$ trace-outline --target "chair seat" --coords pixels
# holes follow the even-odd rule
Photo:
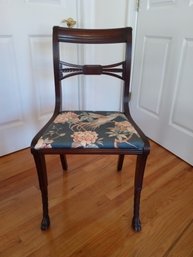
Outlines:
[[[59,149],[82,148],[96,148],[111,149],[115,148],[128,149],[134,149],[139,150],[143,149],[144,145],[143,141],[140,136],[124,114],[120,112],[109,112],[99,111],[95,112],[91,111],[64,111],[59,114],[54,120],[46,129],[37,142],[34,149],[51,148]]]

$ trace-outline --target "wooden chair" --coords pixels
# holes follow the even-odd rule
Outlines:
[[[53,116],[34,138],[31,144],[31,152],[34,158],[36,166],[42,198],[43,210],[43,218],[41,224],[41,229],[44,230],[48,229],[50,222],[48,209],[47,173],[45,159],[45,154],[56,154],[60,155],[61,163],[64,170],[67,170],[67,165],[66,154],[110,154],[118,156],[118,161],[117,170],[121,171],[125,155],[137,155],[134,188],[134,213],[132,222],[132,226],[135,231],[141,231],[141,224],[139,215],[140,203],[140,198],[146,161],[150,149],[148,140],[143,133],[135,123],[131,117],[129,109],[129,93],[131,60],[132,36],[132,29],[128,27],[127,28],[105,29],[74,29],[58,27],[53,27],[53,51],[54,67],[55,89],[55,108]],[[83,110],[75,111],[62,111],[62,80],[65,79],[68,84],[68,77],[74,76],[80,74],[87,75],[107,75],[114,79],[121,79],[123,86],[123,112],[107,111],[87,111]],[[65,42],[75,44],[116,44],[120,43],[125,45],[125,57],[121,62],[108,65],[91,65],[87,64],[83,65],[79,65],[67,63],[60,59],[60,49],[59,45]]]

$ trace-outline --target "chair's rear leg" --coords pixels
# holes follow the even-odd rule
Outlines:
[[[117,171],[121,171],[122,169],[124,158],[124,154],[120,154],[118,159],[117,170]]]
[[[65,155],[64,154],[60,154],[60,158],[63,170],[67,170],[68,168],[67,160]]]
[[[39,184],[41,192],[43,209],[43,218],[41,224],[41,230],[46,230],[49,228],[50,222],[48,210],[48,194],[47,185],[48,187],[47,178],[47,174],[45,160],[45,156],[42,154],[37,152],[33,153],[33,154],[36,166],[39,182]]]
[[[148,154],[144,154],[142,155],[138,155],[137,158],[135,175],[134,190],[134,214],[132,222],[132,226],[135,231],[137,231],[137,232],[141,230],[140,213],[140,199],[142,187],[144,174],[146,162]]]

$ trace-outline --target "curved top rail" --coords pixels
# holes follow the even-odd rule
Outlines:
[[[120,43],[127,42],[132,40],[131,36],[132,28],[130,27],[122,28],[102,29],[85,29],[69,28],[65,28],[57,26],[54,26],[53,29],[54,39],[60,42],[79,43],[95,44],[116,43]]]

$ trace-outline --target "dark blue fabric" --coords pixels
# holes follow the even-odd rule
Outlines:
[[[127,118],[123,113],[119,112],[105,112],[99,111],[95,112],[89,111],[74,111],[72,112],[66,111],[59,114],[53,122],[52,122],[38,141],[35,147],[36,149],[45,148],[97,148],[110,149],[114,148],[129,149],[137,149],[141,150],[144,145],[143,141],[137,132],[134,128],[129,122]]]

